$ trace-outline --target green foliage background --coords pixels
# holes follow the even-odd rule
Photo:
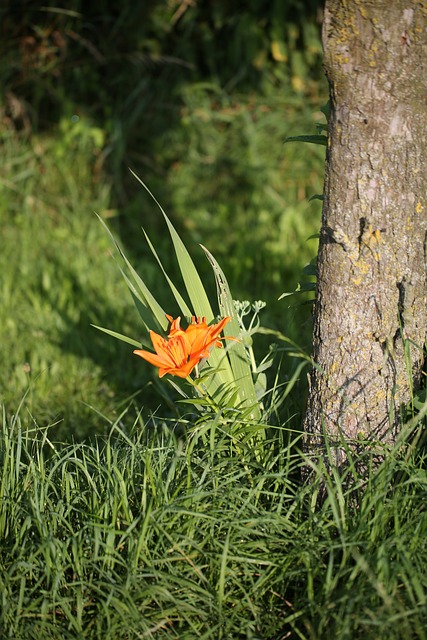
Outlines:
[[[93,211],[99,213],[165,309],[177,315],[140,228],[145,227],[168,272],[179,282],[171,244],[160,212],[128,170],[132,169],[153,192],[176,227],[215,296],[212,271],[198,243],[202,242],[218,259],[237,298],[268,301],[261,318],[272,331],[253,346],[262,359],[275,330],[309,349],[311,336],[310,305],[297,306],[281,293],[295,289],[305,264],[316,254],[315,241],[306,239],[319,230],[320,204],[307,198],[322,191],[324,146],[283,144],[286,137],[315,133],[327,92],[321,69],[318,0],[169,0],[142,2],[4,0],[0,6],[0,296],[0,636],[25,640],[149,638],[260,640],[302,639],[391,640],[427,638],[426,513],[426,463],[422,424],[427,405],[405,426],[394,447],[384,450],[363,441],[342,474],[329,460],[306,459],[297,451],[305,389],[303,378],[297,385],[300,362],[287,353],[271,367],[277,385],[288,382],[277,424],[247,423],[238,410],[196,417],[190,410],[178,420],[165,383],[124,344],[90,327],[92,323],[138,338],[139,318],[113,256],[111,241]],[[313,469],[309,482],[301,482],[301,466]]]
[[[128,348],[93,331],[90,322],[137,336],[139,322],[117,268],[110,256],[110,244],[92,211],[98,211],[119,238],[137,269],[141,271],[166,308],[170,306],[139,228],[145,227],[169,271],[177,273],[160,213],[128,171],[131,167],[155,194],[177,228],[214,294],[213,278],[198,243],[206,245],[224,269],[235,297],[268,301],[264,322],[308,347],[310,339],[309,307],[288,310],[289,301],[276,302],[281,292],[295,288],[302,268],[317,251],[314,242],[305,239],[318,230],[320,205],[306,199],[322,189],[324,149],[311,145],[283,144],[286,136],[310,132],[323,117],[319,110],[326,99],[326,83],[322,76],[319,25],[320,2],[251,1],[242,9],[238,2],[110,2],[85,3],[74,0],[65,6],[51,0],[47,2],[2,3],[0,48],[1,120],[0,216],[2,239],[0,262],[1,307],[0,312],[0,397],[13,414],[26,391],[25,407],[40,424],[59,420],[56,436],[80,438],[94,431],[105,431],[134,393],[138,405],[154,411],[160,402],[154,373],[135,359]]]

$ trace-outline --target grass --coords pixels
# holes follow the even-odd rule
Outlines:
[[[63,116],[53,133],[26,135],[4,130],[1,140],[3,162],[0,171],[0,221],[2,228],[2,251],[0,255],[0,353],[3,364],[0,373],[0,398],[13,414],[25,394],[25,407],[39,425],[49,424],[57,439],[83,439],[91,433],[106,433],[132,394],[149,415],[160,403],[156,379],[131,353],[130,348],[95,332],[90,323],[138,337],[138,318],[118,269],[111,257],[112,246],[93,212],[99,212],[120,239],[132,262],[167,309],[172,303],[161,293],[167,290],[155,274],[156,269],[140,228],[146,228],[169,273],[177,274],[159,212],[134,179],[128,201],[115,208],[110,183],[102,165],[108,144],[105,132],[83,116],[78,120]],[[298,145],[282,145],[286,135],[307,130],[307,118],[313,123],[322,116],[309,104],[288,96],[231,96],[210,85],[183,92],[182,103],[173,107],[180,122],[165,138],[159,133],[150,150],[151,160],[132,155],[131,164],[155,194],[178,229],[206,280],[206,287],[216,294],[211,269],[197,242],[202,242],[212,251],[226,273],[235,297],[269,302],[261,320],[302,343],[310,341],[309,308],[287,309],[288,301],[276,302],[282,291],[294,289],[302,269],[315,252],[315,244],[305,239],[319,229],[319,203],[307,203],[306,197],[321,189],[322,151],[307,145],[304,161]],[[268,341],[257,336],[260,360],[268,349]]]
[[[427,558],[426,475],[424,454],[414,453],[404,436],[378,468],[372,468],[367,479],[357,475],[354,463],[347,478],[329,477],[317,465],[312,483],[301,485],[298,472],[305,462],[297,450],[292,432],[276,428],[271,443],[240,442],[230,432],[217,430],[212,417],[194,426],[194,420],[174,425],[152,420],[150,425],[128,411],[112,429],[109,436],[81,444],[65,445],[50,443],[46,428],[23,429],[19,414],[9,420],[4,412],[0,446],[2,507],[0,513],[0,636],[16,640],[80,638],[113,639],[149,638],[282,640],[286,638],[397,639],[427,638],[426,566]],[[326,486],[326,499],[318,500],[321,485]],[[179,437],[178,427],[188,435]]]
[[[291,92],[290,86],[305,77],[295,66],[291,81],[266,73],[257,89],[220,88],[218,79],[197,83],[171,69],[162,77],[155,73],[151,89],[145,74],[136,85],[115,94],[120,97],[118,111],[107,89],[90,82],[96,97],[88,109],[70,90],[57,123],[50,122],[50,109],[40,110],[47,128],[27,134],[5,127],[1,135],[0,202],[2,249],[0,256],[0,402],[0,637],[16,640],[110,639],[299,640],[402,640],[427,638],[426,453],[412,448],[410,434],[404,435],[378,468],[371,464],[368,450],[361,466],[355,454],[344,477],[311,460],[311,482],[301,483],[301,468],[310,464],[297,449],[304,392],[296,358],[285,356],[280,371],[273,365],[273,383],[295,385],[274,425],[247,424],[239,417],[177,415],[174,399],[159,395],[155,373],[142,366],[129,347],[90,328],[92,323],[138,337],[138,319],[112,254],[109,240],[92,212],[97,211],[119,238],[132,262],[167,309],[169,305],[139,228],[145,226],[168,272],[175,273],[158,209],[129,175],[123,180],[124,165],[130,165],[159,199],[203,272],[202,241],[221,263],[236,297],[267,300],[262,322],[304,346],[311,340],[309,306],[287,309],[288,299],[276,302],[281,293],[295,289],[302,269],[317,250],[305,239],[318,231],[321,205],[306,199],[322,190],[324,148],[283,143],[285,137],[314,132],[327,91],[314,81]],[[259,360],[267,350],[272,333],[254,338]],[[96,123],[89,114],[99,112],[103,95],[109,117]],[[247,31],[238,19],[239,32],[247,43]],[[37,101],[29,101],[37,123]],[[364,466],[370,472],[363,478],[357,470]],[[206,260],[204,276],[212,277]]]
[[[93,180],[93,158],[98,150],[89,137],[90,130],[85,137],[77,136],[70,141],[38,138],[29,142],[13,136],[3,139],[5,166],[0,193],[0,215],[2,227],[2,251],[0,259],[0,287],[2,293],[0,343],[1,358],[5,364],[0,373],[0,396],[12,411],[16,411],[20,396],[26,395],[25,408],[42,424],[59,422],[55,428],[57,437],[83,438],[106,422],[97,418],[97,412],[109,415],[112,421],[119,410],[120,400],[135,392],[136,369],[128,352],[113,341],[105,349],[105,341],[100,339],[96,330],[90,327],[91,322],[109,322],[113,315],[122,326],[137,333],[136,324],[130,319],[125,287],[117,267],[110,258],[111,245],[95,216],[94,209],[108,217],[109,188]]]
[[[139,228],[145,226],[168,272],[175,273],[158,209],[123,168],[128,164],[144,180],[170,216],[203,274],[203,256],[196,243],[207,245],[223,267],[236,298],[268,301],[262,322],[306,347],[311,339],[309,306],[287,309],[288,299],[276,302],[281,293],[295,289],[302,269],[317,250],[305,239],[319,231],[320,204],[306,199],[322,190],[324,148],[282,143],[286,137],[314,131],[327,90],[316,82],[289,89],[308,75],[294,66],[291,79],[264,73],[264,84],[243,90],[202,74],[174,81],[175,67],[153,75],[154,83],[136,67],[137,83],[119,93],[116,106],[108,90],[91,81],[95,98],[89,108],[71,91],[55,107],[55,124],[42,100],[27,101],[46,127],[28,134],[7,128],[8,116],[1,136],[0,201],[2,248],[0,255],[0,402],[0,637],[16,640],[110,639],[299,640],[403,640],[427,637],[426,453],[412,449],[410,434],[404,435],[378,468],[371,464],[368,450],[361,466],[355,454],[344,477],[311,460],[311,482],[301,483],[301,468],[309,463],[297,449],[305,382],[297,382],[299,360],[284,356],[280,371],[273,365],[273,381],[294,388],[271,425],[248,424],[239,417],[178,415],[173,399],[159,394],[155,375],[131,354],[130,348],[91,329],[92,323],[138,337],[138,319],[112,254],[109,240],[92,212],[97,211],[123,243],[127,254],[166,309],[169,305]],[[263,357],[273,333],[254,337],[256,356]],[[105,100],[107,119],[92,120]],[[247,30],[240,18],[236,24],[247,43]],[[274,63],[272,69],[286,75],[287,68]],[[370,470],[363,478],[357,470],[364,467]],[[57,82],[52,74],[47,93]],[[206,260],[204,276],[212,277]],[[234,62],[241,66],[241,50]]]

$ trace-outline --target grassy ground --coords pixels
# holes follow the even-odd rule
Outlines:
[[[139,227],[147,229],[169,272],[176,272],[159,211],[129,174],[122,178],[127,164],[149,185],[171,218],[205,278],[213,278],[197,243],[204,243],[219,261],[237,298],[268,301],[262,321],[310,349],[310,306],[288,309],[289,301],[276,301],[282,292],[294,290],[303,267],[316,253],[315,241],[305,239],[319,230],[320,205],[307,199],[322,190],[324,148],[283,143],[286,136],[314,132],[327,91],[295,67],[291,82],[264,73],[267,87],[245,91],[218,89],[220,82],[173,82],[174,67],[157,76],[150,92],[139,85],[119,96],[124,108],[97,123],[70,91],[61,117],[58,101],[53,124],[43,101],[31,104],[44,126],[29,135],[5,126],[1,134],[0,203],[2,250],[0,254],[0,401],[0,637],[16,640],[111,639],[300,640],[403,640],[426,637],[427,540],[425,457],[414,451],[407,433],[379,468],[371,468],[368,449],[363,461],[369,475],[361,477],[354,459],[344,479],[314,464],[311,483],[301,484],[300,467],[308,464],[296,448],[304,399],[304,375],[266,430],[265,441],[253,434],[261,425],[245,424],[239,414],[174,417],[153,371],[133,355],[130,347],[94,330],[91,322],[139,338],[139,320],[111,252],[111,244],[93,212],[97,211],[120,239],[128,255],[167,309],[174,314]],[[278,383],[290,381],[297,361],[286,353],[278,377]],[[106,113],[114,102],[105,86],[100,97],[93,83],[94,100],[106,100]],[[52,90],[58,84],[42,65],[38,73]],[[269,337],[254,344],[260,360],[268,349]],[[286,75],[276,49],[273,71]],[[238,20],[239,32],[246,43],[245,24]]]
[[[152,204],[140,192],[118,211],[111,208],[110,185],[100,171],[104,143],[102,131],[81,119],[77,129],[64,119],[55,138],[39,135],[27,140],[14,136],[2,138],[4,161],[0,195],[3,250],[0,256],[0,279],[3,303],[0,307],[1,393],[4,404],[0,445],[0,636],[16,640],[77,638],[102,639],[160,638],[249,640],[388,639],[426,638],[426,479],[424,455],[413,451],[407,437],[388,453],[382,466],[361,478],[355,462],[344,479],[315,466],[311,484],[300,483],[301,456],[294,445],[299,433],[303,390],[288,396],[280,423],[269,425],[265,442],[255,439],[237,414],[223,426],[216,416],[168,420],[151,372],[132,356],[130,348],[90,328],[91,322],[138,337],[138,319],[111,253],[109,241],[92,211],[96,210],[117,233],[137,266],[161,297],[163,290],[137,227],[145,225],[168,262],[170,253]],[[231,105],[223,95],[209,111],[209,92],[203,91],[194,105],[189,98],[182,112],[183,130],[176,140],[180,161],[165,160],[160,176],[150,175],[156,192],[199,262],[196,243],[201,241],[216,253],[238,297],[268,299],[267,323],[300,342],[309,341],[309,310],[285,310],[275,298],[296,286],[302,268],[315,251],[305,238],[318,230],[319,212],[305,198],[320,189],[322,154],[316,147],[283,146],[281,136],[308,131],[297,108],[290,111],[286,132],[273,112],[280,103]],[[234,194],[231,176],[241,176],[243,200]],[[280,381],[286,380],[295,365],[290,358],[284,360]],[[60,441],[87,438],[80,444],[64,444]],[[320,501],[320,487],[326,485],[326,498]],[[314,110],[311,122],[321,118]]]
[[[46,430],[21,431],[19,416],[10,421],[5,418],[0,444],[2,508],[0,514],[0,633],[2,638],[62,640],[66,638],[128,640],[132,638],[262,640],[304,639],[399,640],[427,638],[426,564],[427,560],[426,475],[424,457],[415,454],[406,437],[387,455],[383,464],[363,477],[356,472],[356,458],[346,477],[328,476],[317,466],[311,484],[301,485],[299,478],[300,465],[305,463],[293,445],[293,435],[283,427],[271,430],[272,441],[243,440],[247,427],[237,419],[221,429],[213,417],[179,425],[187,430],[186,438],[179,438],[170,424],[146,423],[127,414],[105,439],[79,445],[52,445],[46,437]],[[319,500],[321,486],[326,486],[325,500]],[[369,452],[363,458],[369,468]]]
[[[27,391],[26,408],[42,423],[66,420],[67,424],[58,432],[64,434],[70,429],[77,436],[89,433],[95,412],[86,405],[91,404],[98,410],[112,409],[117,400],[114,395],[126,366],[114,341],[105,351],[104,343],[90,326],[90,322],[105,321],[112,314],[126,325],[126,301],[119,273],[109,258],[109,243],[94,215],[94,209],[104,213],[108,204],[108,188],[92,181],[92,142],[87,139],[88,149],[72,140],[68,148],[53,140],[38,139],[18,145],[16,138],[4,141],[7,175],[2,181],[1,204],[2,242],[1,263],[1,358],[4,365],[0,374],[1,396],[12,412]],[[135,390],[130,384],[126,393],[131,394]],[[125,375],[124,384],[130,379]]]
[[[0,285],[2,296],[0,311],[0,348],[3,365],[0,372],[0,397],[12,415],[25,394],[25,409],[40,424],[53,424],[54,438],[80,439],[93,432],[105,433],[131,396],[149,413],[157,408],[161,398],[153,386],[157,379],[133,356],[129,347],[94,331],[90,322],[139,338],[138,319],[118,269],[110,256],[111,244],[93,212],[99,212],[123,243],[129,256],[159,296],[165,308],[175,311],[158,276],[140,227],[144,225],[171,273],[176,272],[157,208],[132,177],[129,198],[112,210],[112,185],[102,168],[106,150],[105,133],[83,117],[76,121],[64,116],[53,133],[27,136],[5,132],[1,141],[3,159],[0,177],[0,220],[2,228],[2,251],[0,255]],[[310,338],[309,309],[287,310],[289,302],[276,302],[281,292],[295,288],[303,266],[315,254],[315,241],[305,241],[319,226],[319,202],[307,203],[307,197],[321,190],[323,150],[311,145],[282,144],[286,136],[313,129],[322,116],[316,107],[291,96],[241,96],[239,101],[208,85],[185,94],[175,116],[181,123],[163,140],[160,136],[150,153],[151,167],[144,158],[132,157],[132,166],[150,186],[174,222],[214,292],[211,270],[197,243],[202,242],[214,253],[227,275],[235,297],[269,302],[263,317],[266,323],[308,346]],[[260,358],[268,350],[268,342],[260,342]]]

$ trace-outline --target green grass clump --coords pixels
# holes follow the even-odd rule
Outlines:
[[[426,513],[427,478],[423,456],[413,454],[403,440],[367,478],[359,477],[352,464],[347,478],[327,477],[317,466],[313,483],[301,485],[298,472],[304,462],[288,432],[278,428],[271,443],[241,442],[230,432],[220,430],[213,416],[194,426],[183,421],[174,428],[158,422],[147,424],[124,414],[107,439],[65,446],[51,444],[45,429],[21,430],[19,415],[9,421],[4,413],[0,449],[0,636],[16,640],[80,638],[97,639],[163,638],[229,640],[247,639],[280,640],[284,638],[397,639],[427,638]],[[319,501],[322,486],[326,486],[325,498]]]
[[[94,163],[99,155],[103,137],[96,128],[87,126],[73,132],[73,124],[64,123],[59,139],[40,136],[31,140],[6,135],[1,142],[3,161],[0,177],[0,223],[2,227],[2,250],[0,256],[0,354],[3,365],[0,371],[0,398],[12,411],[16,411],[24,395],[26,408],[39,424],[57,423],[55,437],[80,438],[98,430],[105,430],[106,421],[96,413],[108,414],[112,420],[120,409],[120,402],[138,389],[134,384],[137,367],[130,356],[130,350],[112,343],[105,347],[105,342],[90,325],[91,321],[108,324],[112,315],[130,332],[134,327],[127,308],[129,303],[120,273],[110,257],[111,245],[93,211],[107,217],[115,214],[108,209],[110,199],[108,187],[99,183],[94,172]],[[145,385],[139,378],[139,389]]]

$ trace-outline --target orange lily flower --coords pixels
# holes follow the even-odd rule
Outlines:
[[[205,318],[192,318],[192,322],[185,331],[180,326],[180,317],[174,320],[170,315],[166,316],[171,323],[168,339],[164,338],[153,331],[149,332],[156,354],[143,350],[134,350],[134,353],[159,368],[159,378],[168,373],[179,377],[186,378],[200,361],[209,357],[211,351],[214,346],[222,347],[221,341],[218,337],[225,325],[232,318],[226,317],[216,324],[208,326]]]
[[[166,315],[171,324],[169,338],[184,333],[190,342],[190,356],[199,353],[200,359],[209,357],[211,351],[214,346],[222,348],[222,343],[218,336],[231,318],[228,316],[222,319],[219,323],[209,326],[206,322],[206,317],[198,318],[192,316],[191,323],[184,332],[180,326],[180,318],[173,320],[172,316]]]

